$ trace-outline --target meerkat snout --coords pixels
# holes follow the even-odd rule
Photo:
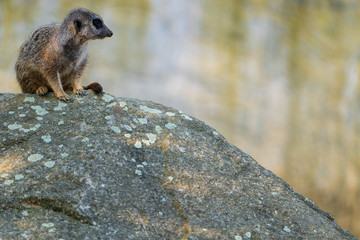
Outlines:
[[[99,31],[99,35],[98,33],[99,38],[111,37],[113,34],[111,30],[106,26],[100,18],[94,18],[92,21],[93,26]]]

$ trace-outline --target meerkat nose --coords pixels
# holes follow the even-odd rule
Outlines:
[[[111,37],[113,34],[114,33],[110,30],[109,29],[108,37]]]

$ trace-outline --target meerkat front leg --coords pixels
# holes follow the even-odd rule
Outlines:
[[[86,66],[87,62],[87,57],[85,57],[81,63],[80,61],[80,63],[77,70],[76,70],[73,82],[73,91],[75,95],[79,96],[83,96],[87,95],[85,90],[84,89],[81,85],[81,77]]]
[[[60,75],[57,71],[56,73],[52,73],[47,75],[47,79],[50,86],[54,92],[55,95],[59,100],[67,102],[73,102],[74,100],[74,99],[64,92],[61,82]]]

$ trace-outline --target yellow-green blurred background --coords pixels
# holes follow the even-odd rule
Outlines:
[[[102,16],[105,22],[114,33],[114,37],[99,41],[93,41],[90,45],[90,63],[83,83],[99,81],[107,92],[119,96],[150,100],[174,107],[200,119],[217,129],[232,143],[255,158],[258,162],[284,179],[297,191],[311,199],[321,208],[334,214],[336,222],[360,238],[360,78],[359,74],[360,46],[360,1],[356,0],[104,0],[100,1],[78,0],[0,0],[0,92],[20,92],[13,69],[19,47],[29,34],[39,26],[53,22],[61,22],[70,9],[81,6],[92,10]]]

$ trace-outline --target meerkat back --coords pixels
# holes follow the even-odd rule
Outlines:
[[[45,49],[49,43],[52,35],[53,35],[56,28],[56,26],[52,25],[41,27],[34,31],[25,42],[21,45],[19,55],[15,65],[16,76],[19,84],[21,88],[24,93],[35,93],[39,86],[44,85],[47,80],[43,76],[39,70],[37,64],[42,64],[45,62],[43,49]]]

